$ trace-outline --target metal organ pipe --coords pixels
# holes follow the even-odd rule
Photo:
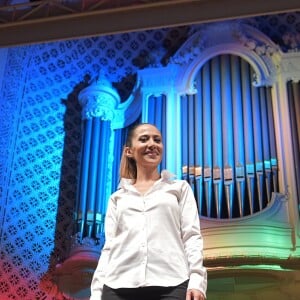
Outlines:
[[[233,176],[233,170],[232,166],[234,165],[233,148],[233,125],[232,98],[231,79],[230,56],[221,56],[221,82],[222,116],[222,148],[221,146],[222,152],[223,178],[223,182],[225,187],[225,198],[227,214],[232,219],[234,205],[233,200],[234,185]]]
[[[212,137],[213,173],[214,195],[214,201],[216,208],[217,217],[221,219],[222,193],[222,175],[220,166],[222,166],[222,118],[221,85],[221,81],[220,66],[218,58],[214,58],[212,61],[212,98]]]
[[[240,125],[243,124],[243,112],[242,97],[241,93],[242,89],[241,84],[241,76],[240,59],[236,56],[231,56],[231,76],[232,96],[233,130],[233,150],[234,156],[235,174],[235,178],[237,201],[239,215],[241,218],[244,214],[245,208],[244,198],[245,199],[245,171],[244,164],[245,166],[244,148],[239,146],[244,144],[244,139],[243,126]]]
[[[206,203],[207,211],[207,215],[208,217],[212,216],[212,192],[211,188],[212,184],[212,167],[211,167],[213,163],[212,158],[212,111],[211,88],[211,84],[210,79],[211,77],[210,66],[208,63],[203,66],[202,71],[202,97],[205,104],[203,102],[203,172],[204,190],[204,194]]]
[[[84,231],[86,216],[86,201],[88,201],[87,197],[89,172],[90,145],[91,145],[92,122],[92,120],[84,120],[83,141],[82,147],[83,145],[81,161],[80,184],[79,183],[80,189],[78,203],[77,208],[78,206],[77,217],[77,222],[79,223],[79,227],[80,237],[82,238],[85,232]],[[84,201],[81,200],[84,199]],[[89,202],[88,205],[89,207]]]

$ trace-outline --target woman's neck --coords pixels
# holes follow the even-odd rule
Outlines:
[[[160,175],[157,169],[158,168],[156,168],[152,170],[140,168],[137,171],[137,177],[135,183],[144,182],[152,182],[157,181],[160,177]]]
[[[133,185],[134,185],[136,189],[140,194],[145,195],[152,187],[155,183],[160,177],[160,175],[157,170],[156,168],[155,170],[151,171],[147,170],[147,172],[142,172],[138,170],[137,174],[137,178]]]

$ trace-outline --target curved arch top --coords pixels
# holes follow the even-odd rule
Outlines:
[[[196,74],[206,61],[215,56],[223,54],[233,54],[241,57],[247,61],[253,68],[256,76],[252,79],[255,86],[270,86],[274,84],[278,71],[281,55],[279,47],[275,44],[266,36],[261,32],[251,26],[238,21],[229,22],[210,24],[202,27],[194,33],[182,46],[170,60],[169,65],[175,64],[180,66],[176,81],[176,85],[179,93],[184,93],[193,94],[196,92],[193,85],[194,78]]]

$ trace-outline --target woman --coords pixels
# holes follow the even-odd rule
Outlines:
[[[164,171],[160,175],[157,168],[162,159],[163,145],[160,131],[154,126],[150,124],[139,124],[129,132],[122,156],[120,168],[121,181],[119,190],[112,194],[109,201],[105,222],[105,234],[106,240],[91,285],[91,300],[176,300],[204,300],[207,286],[207,275],[206,270],[203,266],[203,245],[197,208],[192,190],[186,181],[173,179],[170,173]]]

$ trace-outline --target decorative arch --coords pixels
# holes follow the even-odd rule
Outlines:
[[[269,86],[273,85],[277,77],[281,55],[279,47],[261,32],[254,28],[246,24],[239,22],[226,22],[203,26],[200,30],[195,32],[181,47],[170,60],[170,64],[174,64],[180,66],[176,79],[177,90],[181,93],[195,94],[194,83],[194,78],[198,71],[207,61],[216,56],[223,54],[233,54],[241,57],[250,64],[254,71],[255,77],[252,82],[256,86]]]

